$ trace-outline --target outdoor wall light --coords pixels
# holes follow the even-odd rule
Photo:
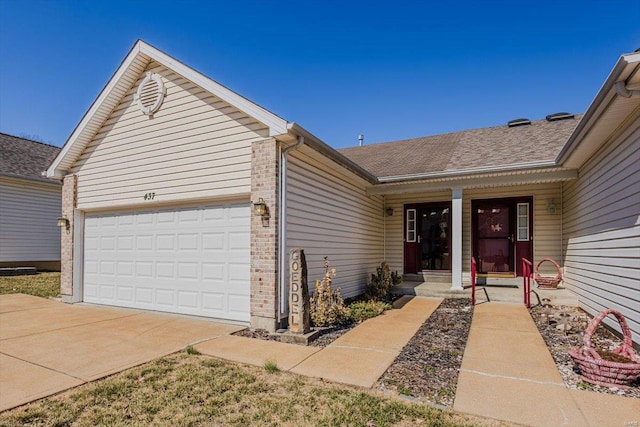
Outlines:
[[[387,207],[385,211],[386,215],[387,216],[393,216],[394,210],[393,208],[389,207],[388,209]]]
[[[259,201],[253,203],[254,214],[257,216],[261,216],[265,217],[268,216],[268,208],[265,202],[262,198],[259,198]]]
[[[556,212],[556,206],[553,199],[548,200],[548,204],[547,209],[549,214],[555,214]]]
[[[69,220],[65,217],[60,217],[58,218],[57,219],[57,226],[62,228],[63,227],[68,230],[70,226]]]

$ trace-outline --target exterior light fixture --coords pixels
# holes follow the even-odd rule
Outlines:
[[[556,206],[553,199],[548,200],[548,204],[547,209],[549,214],[555,214],[556,212]]]
[[[268,208],[263,198],[259,198],[259,201],[253,203],[254,214],[257,216],[261,216],[264,217],[268,216]]]
[[[60,217],[58,218],[57,219],[57,226],[63,228],[63,227],[68,230],[70,226],[69,220],[65,217]]]
[[[386,216],[393,216],[394,210],[393,208],[389,207],[385,209]]]

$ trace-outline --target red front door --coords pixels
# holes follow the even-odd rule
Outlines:
[[[477,200],[472,202],[473,238],[473,252],[478,264],[478,272],[486,274],[492,273],[510,275],[521,275],[521,262],[522,256],[532,261],[532,217],[531,213],[532,201],[530,197],[520,198]]]

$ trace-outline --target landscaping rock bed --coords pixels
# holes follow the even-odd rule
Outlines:
[[[453,405],[457,384],[459,370],[461,366],[473,315],[470,299],[462,298],[452,298],[444,300],[432,315],[426,320],[378,382],[378,389],[413,397],[423,401],[427,401],[449,407]]]
[[[318,347],[325,347],[357,325],[357,323],[351,323],[344,325],[340,325],[328,327],[314,328],[315,329],[320,329],[319,337],[309,343],[309,346]],[[246,337],[266,340],[281,341],[280,337],[275,334],[271,334],[267,331],[263,329],[246,328],[233,334],[234,335]]]
[[[640,381],[636,380],[629,388],[625,389],[614,387],[605,387],[591,384],[585,381],[575,370],[573,361],[568,354],[569,350],[582,346],[584,332],[592,318],[578,307],[560,306],[551,306],[548,320],[543,307],[537,306],[531,309],[531,315],[550,352],[567,387],[574,389],[588,390],[608,394],[620,395],[640,399]],[[623,340],[601,325],[592,336],[592,344],[596,349],[608,350],[618,347]],[[567,323],[568,327],[565,334],[564,327],[561,321],[561,313],[567,314]]]

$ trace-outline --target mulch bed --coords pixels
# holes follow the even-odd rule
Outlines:
[[[542,306],[536,306],[531,309],[531,315],[549,350],[567,387],[574,389],[588,390],[608,394],[620,395],[640,399],[640,380],[636,380],[629,388],[625,389],[614,387],[605,387],[588,383],[577,373],[572,358],[567,354],[570,349],[582,347],[584,332],[591,320],[590,316],[579,308],[566,306],[552,306],[548,320]],[[599,350],[610,350],[619,346],[623,340],[601,325],[592,336],[592,345]],[[568,314],[568,329],[565,334],[564,326],[560,321],[560,313]]]
[[[458,373],[461,366],[473,315],[473,309],[470,304],[470,299],[462,298],[449,298],[444,300],[436,310],[422,325],[378,382],[378,389],[409,396],[449,407],[453,405],[457,385]]]

